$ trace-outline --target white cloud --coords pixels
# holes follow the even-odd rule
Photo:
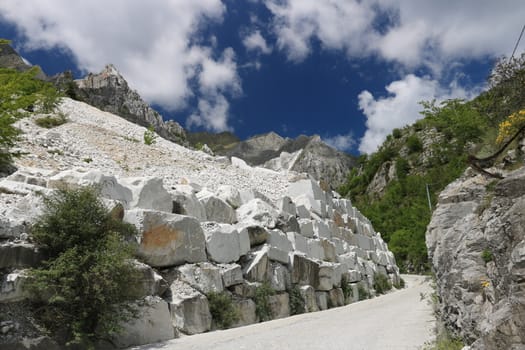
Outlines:
[[[308,56],[312,49],[312,41],[317,40],[323,48],[330,50],[341,50],[351,57],[377,54],[383,59],[395,61],[410,67],[425,65],[439,72],[449,61],[461,58],[478,58],[486,55],[497,56],[510,53],[525,17],[525,6],[519,6],[515,0],[416,1],[410,0],[379,0],[369,1],[347,0],[266,0],[265,4],[273,15],[272,29],[277,38],[277,47],[287,54],[288,59],[300,62]],[[376,20],[387,15],[394,19],[388,28],[377,28]]]
[[[210,98],[210,96],[206,99],[200,99],[198,103],[198,112],[189,116],[185,124],[189,127],[196,126],[201,126],[213,132],[228,131],[233,131],[232,127],[229,127],[227,122],[228,120],[229,104],[223,95],[215,95]]]
[[[290,60],[300,62],[308,56],[311,50],[311,42],[314,38],[319,40],[325,49],[344,50],[354,54],[359,52],[363,48],[366,41],[366,31],[370,28],[374,15],[371,6],[359,1],[349,0],[345,1],[335,0],[290,0],[286,1],[274,0],[268,0],[264,2],[274,16],[272,27],[274,32],[277,36],[277,47],[285,52]]]
[[[30,1],[2,0],[0,4],[0,18],[13,23],[25,37],[24,46],[29,49],[48,48],[60,48],[71,53],[81,70],[98,72],[108,63],[114,63],[134,88],[151,103],[159,104],[170,110],[186,107],[189,98],[194,96],[200,100],[198,113],[210,112],[209,116],[202,115],[210,124],[204,127],[228,129],[225,113],[218,113],[217,107],[227,104],[225,94],[238,94],[242,89],[232,48],[218,54],[214,48],[214,38],[200,38],[201,28],[209,23],[222,21],[227,9],[220,0],[172,0],[148,2],[137,0],[102,0],[80,1],[58,0],[38,0]],[[198,82],[198,92],[189,85],[192,81]],[[206,103],[217,108],[199,108]],[[212,121],[213,116],[221,119],[217,122]]]
[[[243,44],[248,51],[257,51],[263,54],[270,54],[272,51],[272,47],[268,45],[265,39],[261,34],[259,30],[257,30],[243,38]]]
[[[323,142],[341,151],[350,151],[355,146],[356,142],[353,133],[347,133],[349,134],[344,134],[326,137],[322,138]]]
[[[363,137],[360,142],[359,151],[363,153],[370,153],[376,151],[378,147],[385,139],[388,134],[395,128],[399,128],[412,123],[422,117],[419,113],[421,106],[417,103],[421,101],[435,99],[438,101],[454,98],[470,98],[471,94],[459,86],[454,82],[445,88],[441,87],[438,81],[427,78],[421,78],[409,73],[404,79],[392,82],[386,88],[389,95],[383,98],[376,98],[368,91],[363,91],[358,95],[359,103],[359,107],[367,117],[366,125],[367,129]]]

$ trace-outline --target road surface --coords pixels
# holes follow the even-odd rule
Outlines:
[[[402,279],[406,280],[407,288],[376,298],[321,312],[309,313],[243,327],[184,337],[161,343],[132,348],[143,350],[263,350],[275,349],[282,350],[293,349],[307,350],[311,349],[336,350],[398,350],[421,349],[424,343],[434,340],[435,324],[430,298],[432,292],[429,279],[423,276],[404,275]]]

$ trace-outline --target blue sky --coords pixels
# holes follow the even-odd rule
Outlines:
[[[165,119],[174,119],[190,130],[233,131],[242,138],[274,130],[284,136],[294,137],[300,134],[318,134],[328,143],[353,154],[373,152],[391,130],[413,122],[419,117],[418,101],[431,99],[470,98],[480,92],[496,58],[511,53],[525,19],[525,3],[520,0],[467,0],[461,1],[357,0],[151,0],[98,0],[73,2],[68,0],[35,0],[29,1],[3,0],[0,4],[0,37],[11,38],[21,54],[32,63],[41,65],[50,75],[70,68],[78,78],[90,71],[98,72],[108,63],[113,63],[140,94],[162,112]],[[523,52],[525,45],[522,41],[517,53]]]

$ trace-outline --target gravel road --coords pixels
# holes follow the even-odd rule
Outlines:
[[[229,330],[218,331],[175,339],[167,342],[132,348],[138,350],[178,349],[191,350],[228,350],[239,349],[254,350],[285,349],[368,350],[394,350],[421,349],[424,343],[434,339],[435,320],[430,301],[431,290],[429,278],[423,276],[403,275],[407,288],[376,298],[322,312],[310,313]]]

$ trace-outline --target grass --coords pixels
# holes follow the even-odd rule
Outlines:
[[[237,321],[239,320],[239,314],[237,309],[234,305],[231,296],[224,292],[210,292],[207,296],[210,311],[212,318],[216,325],[220,329],[224,329],[228,328]]]
[[[290,314],[293,315],[301,314],[305,312],[305,301],[298,285],[295,285],[293,288],[288,291],[289,295]]]
[[[397,289],[401,289],[405,288],[405,282],[403,278],[399,277],[399,281],[398,283],[394,283],[393,287]]]
[[[392,289],[392,286],[387,276],[381,273],[378,273],[374,274],[374,284],[373,286],[377,294],[383,294]]]
[[[143,136],[144,142],[144,144],[149,145],[151,145],[155,143],[156,141],[157,136],[156,136],[153,125],[150,125],[146,131],[145,131]]]
[[[488,249],[484,249],[482,253],[481,252],[481,256],[485,263],[487,263],[493,261],[493,256],[492,252]]]
[[[464,347],[464,343],[459,339],[452,336],[448,331],[444,331],[438,335],[436,341],[430,344],[426,344],[422,350],[460,350]]]
[[[359,301],[367,299],[371,298],[369,293],[361,283],[359,283],[358,286],[358,299]]]
[[[341,287],[343,292],[345,303],[346,304],[349,298],[353,298],[353,292],[352,287],[345,276],[343,276],[341,280]]]
[[[261,322],[270,320],[273,318],[269,301],[269,297],[275,294],[275,291],[266,281],[256,288],[254,301],[256,305],[256,314]]]
[[[48,116],[42,117],[35,119],[35,123],[39,126],[44,128],[48,128],[48,129],[59,126],[66,123],[68,119],[65,114],[61,113],[57,113],[59,114]]]

